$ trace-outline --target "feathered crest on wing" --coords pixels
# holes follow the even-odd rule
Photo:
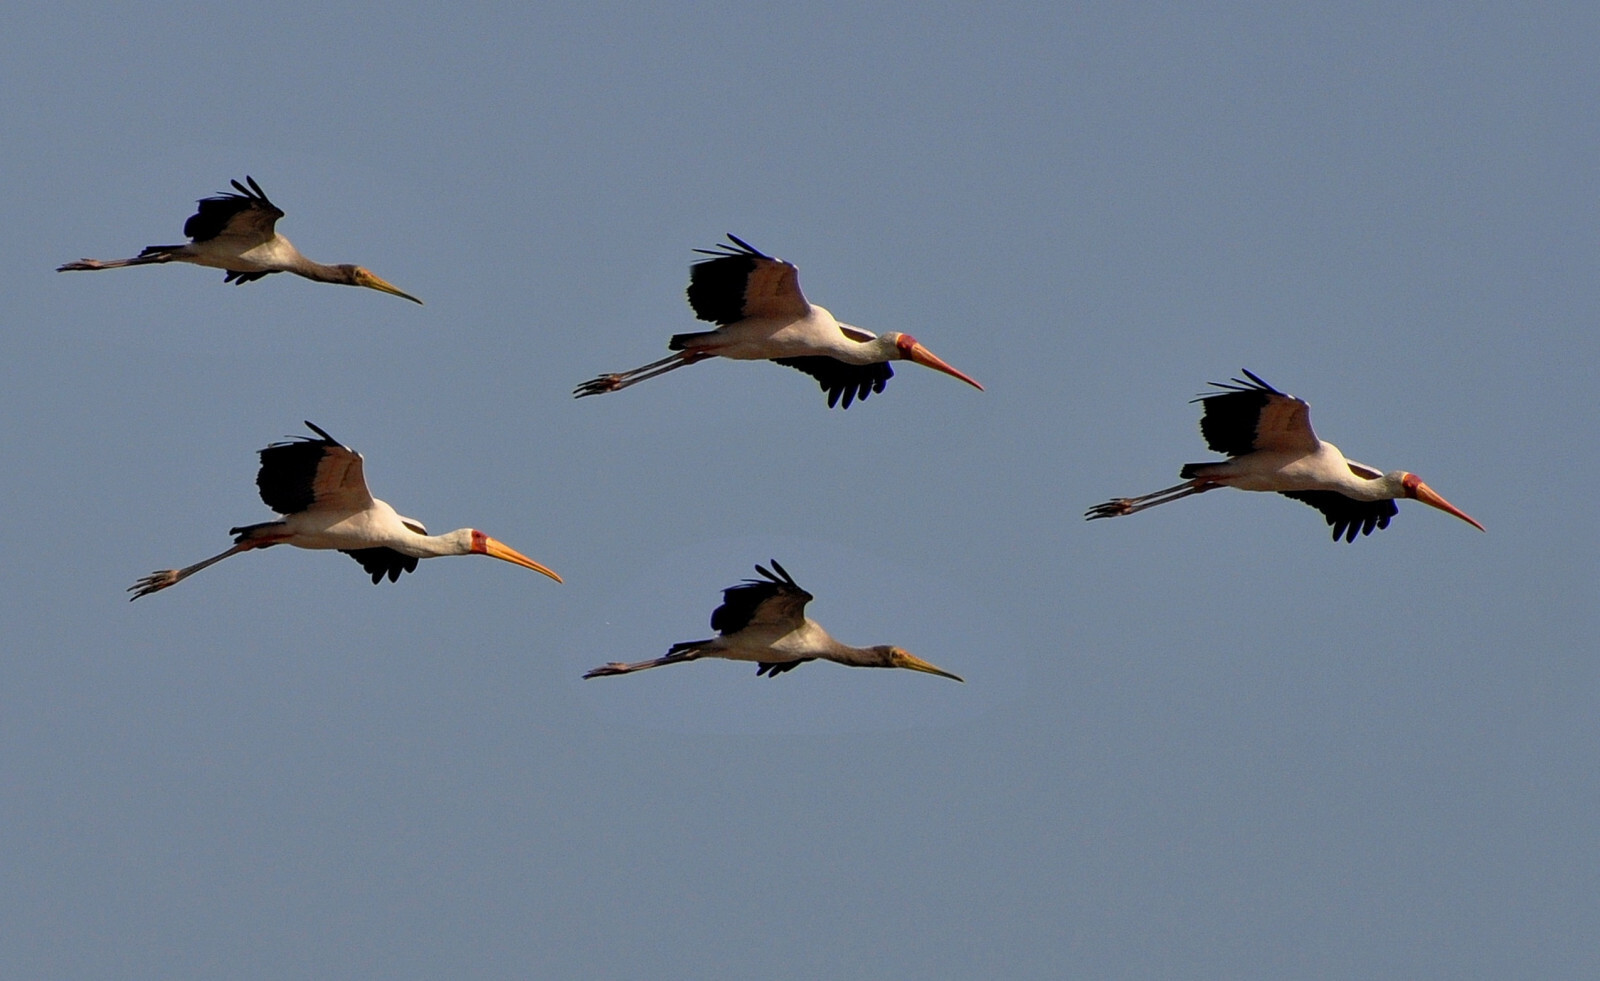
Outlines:
[[[238,193],[222,192],[215,196],[198,200],[198,211],[185,222],[184,233],[197,243],[223,237],[242,238],[256,243],[265,242],[274,236],[275,222],[285,214],[271,203],[255,181],[247,175],[248,188],[235,179],[231,183]]]
[[[1368,535],[1375,529],[1385,529],[1399,510],[1392,498],[1373,501],[1359,501],[1334,491],[1308,491],[1282,491],[1282,495],[1305,503],[1321,511],[1332,530],[1332,540],[1337,542],[1342,536],[1346,542],[1353,542],[1357,535]]]
[[[287,441],[272,444],[259,451],[261,463],[256,482],[263,502],[276,513],[287,515],[315,509],[357,511],[372,507],[373,501],[365,482],[361,456],[336,440],[318,426],[306,420],[305,424],[317,437],[291,436]]]
[[[711,619],[711,627],[724,635],[736,633],[753,624],[797,627],[804,621],[804,608],[814,597],[799,586],[777,561],[771,561],[772,571],[760,565],[755,566],[762,579],[748,579],[723,591],[723,604],[714,610]]]
[[[888,362],[879,362],[862,365],[849,364],[828,356],[819,355],[771,359],[778,364],[794,368],[818,380],[820,386],[828,395],[829,408],[839,405],[842,396],[842,407],[848,409],[855,399],[865,400],[871,393],[883,391],[888,380],[893,377],[893,370]]]
[[[1200,427],[1207,446],[1232,458],[1260,450],[1315,452],[1320,444],[1310,424],[1308,403],[1274,388],[1247,369],[1242,370],[1248,380],[1235,378],[1228,383],[1209,383],[1223,392],[1202,394],[1192,400],[1203,404],[1203,412]]]
[[[692,263],[687,298],[698,319],[726,326],[750,317],[803,317],[810,307],[799,287],[797,269],[792,264],[764,254],[729,232],[730,244],[719,244],[713,249],[697,249],[693,251],[712,257]]]
[[[342,549],[339,550],[355,559],[371,577],[374,585],[378,584],[386,577],[392,582],[396,582],[402,573],[414,572],[419,562],[417,557],[406,555],[388,547],[375,547],[363,549]]]

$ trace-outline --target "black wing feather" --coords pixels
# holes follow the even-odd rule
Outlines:
[[[1198,396],[1195,400],[1203,404],[1203,413],[1200,425],[1203,437],[1210,449],[1231,457],[1242,456],[1254,451],[1258,420],[1261,412],[1273,396],[1283,394],[1249,371],[1243,370],[1249,380],[1232,379],[1231,383],[1210,383],[1224,392]]]
[[[1375,529],[1385,529],[1398,511],[1396,503],[1390,499],[1374,501],[1359,501],[1334,491],[1283,491],[1282,495],[1305,503],[1322,512],[1332,529],[1332,540],[1338,541],[1342,536],[1346,542],[1353,542],[1357,535],[1368,535]]]
[[[796,660],[780,662],[758,662],[758,669],[757,676],[776,677],[782,673],[792,670],[802,664],[815,659],[810,657]]]
[[[223,232],[236,215],[251,210],[259,210],[265,213],[269,225],[285,215],[265,195],[253,178],[247,176],[248,187],[235,180],[231,182],[239,193],[222,192],[215,196],[198,200],[198,211],[185,222],[184,233],[197,243],[215,238]]]
[[[286,515],[307,511],[315,501],[314,482],[320,462],[328,448],[343,446],[322,429],[308,422],[307,426],[318,434],[318,438],[296,436],[284,442],[274,443],[259,451],[261,463],[256,482],[262,500],[274,512]]]
[[[687,298],[698,319],[726,326],[744,319],[746,281],[757,265],[756,259],[772,259],[735,236],[728,234],[732,245],[720,244],[710,250],[700,248],[693,251],[713,257],[697,261],[691,265],[691,280],[687,290]]]
[[[829,408],[837,406],[842,396],[844,408],[848,408],[855,399],[865,400],[871,393],[883,391],[889,379],[893,377],[893,369],[887,361],[861,365],[850,364],[831,357],[819,355],[772,359],[775,363],[796,369],[818,380],[820,386],[828,395]]]
[[[798,601],[801,608],[815,598],[796,584],[779,563],[773,560],[772,565],[777,574],[758,564],[756,569],[763,579],[748,579],[723,590],[723,603],[713,611],[709,625],[723,635],[735,634],[750,624],[758,608],[767,601],[777,596],[786,596]]]
[[[374,547],[365,549],[339,550],[357,560],[371,577],[373,584],[379,584],[386,575],[391,582],[396,582],[403,572],[415,572],[419,559],[386,547]]]

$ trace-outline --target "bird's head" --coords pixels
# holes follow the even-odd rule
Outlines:
[[[559,583],[563,581],[559,575],[547,567],[530,559],[501,542],[476,529],[468,529],[468,550],[470,554],[481,554],[507,561],[543,574],[553,579]]]
[[[1402,496],[1416,500],[1458,517],[1482,531],[1486,529],[1477,521],[1451,504],[1426,484],[1415,474],[1398,470],[1388,476],[1398,478],[1401,488]]]
[[[964,679],[959,676],[941,669],[919,658],[902,648],[894,646],[883,645],[870,649],[881,658],[882,663],[877,666],[907,669],[935,675],[964,683]]]
[[[363,267],[346,264],[338,267],[348,277],[347,282],[352,285],[368,288],[398,296],[421,305],[423,301],[399,289]]]
[[[982,391],[984,387],[971,377],[951,366],[936,356],[909,334],[892,332],[882,336],[893,343],[894,351],[894,358],[900,360],[909,360],[945,373],[963,381]]]

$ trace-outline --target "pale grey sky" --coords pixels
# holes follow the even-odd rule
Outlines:
[[[530,978],[1583,977],[1598,959],[1595,449],[1600,13],[1585,5],[640,5],[593,3],[392,8],[12,5],[0,24],[1,296],[0,556],[0,974],[8,978]],[[866,404],[829,412],[812,379],[774,365],[706,363],[601,399],[571,400],[577,382],[662,356],[669,334],[698,328],[682,296],[690,260],[730,231],[798,265],[808,295],[851,323],[912,333],[988,391],[910,365]],[[1319,432],[1362,462],[1417,472],[1489,532],[1408,502],[1387,531],[1335,546],[1316,512],[1276,496],[1217,492],[1126,520],[1084,523],[1090,504],[1171,484],[1181,463],[1208,458],[1189,398],[1244,366],[1311,403]],[[501,563],[445,559],[375,588],[346,557],[284,549],[240,557],[132,606],[123,591],[139,575],[220,551],[229,527],[267,518],[253,486],[257,451],[305,418],[364,453],[374,492],[435,529],[477,526],[563,573],[565,586]],[[842,640],[900,644],[969,681],[811,664],[772,681],[715,661],[584,683],[584,669],[704,635],[720,590],[775,556],[817,597],[810,611]],[[362,263],[428,304],[278,276],[237,288],[189,266],[56,275],[56,263],[176,241],[193,201],[251,173],[287,213],[279,228],[314,259]]]

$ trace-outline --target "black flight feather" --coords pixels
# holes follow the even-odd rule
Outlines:
[[[1283,491],[1282,495],[1303,502],[1322,512],[1332,529],[1332,540],[1338,541],[1342,536],[1346,542],[1353,542],[1357,535],[1368,535],[1375,529],[1385,529],[1399,509],[1392,499],[1373,501],[1359,501],[1334,491]]]
[[[317,426],[306,420],[305,424],[320,438],[295,436],[284,442],[274,443],[259,451],[261,463],[256,482],[262,501],[276,513],[287,515],[308,510],[314,502],[314,482],[318,468],[327,448],[343,446]]]
[[[697,249],[693,251],[713,257],[697,261],[691,265],[691,281],[686,292],[687,298],[698,319],[726,326],[744,319],[746,281],[750,273],[756,269],[758,260],[768,260],[772,258],[749,245],[730,233],[728,237],[734,245],[720,244],[713,250]]]
[[[1283,394],[1249,371],[1243,370],[1249,381],[1235,378],[1229,383],[1210,383],[1224,392],[1203,394],[1192,400],[1203,404],[1203,413],[1200,425],[1202,434],[1209,448],[1230,457],[1241,456],[1253,452],[1260,412],[1272,398]]]
[[[417,557],[409,556],[387,547],[374,547],[365,549],[339,550],[357,560],[371,577],[374,585],[379,584],[386,575],[391,582],[396,582],[403,572],[414,572],[419,562]]]
[[[247,176],[248,188],[236,180],[231,181],[232,185],[239,193],[222,192],[215,196],[198,200],[198,211],[186,221],[183,233],[198,243],[219,237],[237,214],[252,210],[261,210],[270,224],[283,216],[283,212],[270,202],[253,178]]]
[[[865,400],[873,392],[881,393],[894,373],[889,362],[879,362],[862,365],[849,364],[828,356],[816,355],[773,359],[775,363],[796,369],[818,380],[820,386],[828,395],[828,406],[833,409],[843,400],[842,407],[847,409],[855,399]]]

